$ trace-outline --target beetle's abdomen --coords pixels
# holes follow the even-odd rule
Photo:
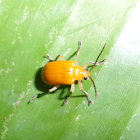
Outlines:
[[[74,77],[74,73],[75,63],[72,61],[52,61],[54,62],[50,62],[43,67],[41,74],[42,79],[46,84],[51,85],[70,85],[74,83],[75,81]]]

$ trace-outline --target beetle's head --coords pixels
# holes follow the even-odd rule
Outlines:
[[[90,74],[88,70],[89,69],[85,69],[83,72],[83,74],[84,80],[90,79],[89,78]]]

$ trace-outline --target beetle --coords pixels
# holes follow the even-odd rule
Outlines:
[[[90,78],[94,86],[95,92],[95,101],[97,97],[97,93],[95,84],[93,80],[90,76],[90,73],[95,66],[95,65],[99,65],[105,62],[107,60],[105,59],[98,63],[99,62],[97,62],[106,45],[106,42],[104,45],[102,49],[95,62],[88,62],[82,67],[77,65],[77,61],[78,55],[80,51],[82,44],[81,40],[79,43],[79,45],[75,58],[75,62],[69,60],[65,61],[64,57],[62,55],[58,55],[54,61],[47,53],[46,57],[50,60],[42,69],[41,72],[41,76],[44,83],[51,86],[55,86],[53,88],[49,89],[49,92],[52,92],[58,89],[60,85],[71,85],[70,93],[67,97],[64,103],[64,105],[66,105],[71,94],[74,92],[75,84],[74,84],[76,80],[77,80],[81,91],[86,95],[88,100],[91,105],[93,102],[90,98],[87,92],[83,90],[83,88],[81,80],[86,80]],[[93,64],[93,65],[89,72],[87,68],[89,64]],[[31,103],[35,98],[39,97],[38,96],[37,94],[35,97],[30,100]],[[59,57],[61,61],[57,61],[58,59]]]

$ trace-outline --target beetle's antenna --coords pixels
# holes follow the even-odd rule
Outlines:
[[[94,86],[95,92],[95,101],[97,98],[97,93],[95,84],[92,78],[89,76],[89,77],[91,80]]]
[[[104,49],[106,45],[106,44],[105,42],[104,46],[101,51],[96,60],[94,64],[90,70],[89,72],[91,72],[94,67],[96,64],[98,60]]]

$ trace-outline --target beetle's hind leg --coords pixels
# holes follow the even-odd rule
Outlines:
[[[33,102],[34,99],[38,97],[38,95],[35,95],[29,102],[29,103]]]
[[[93,102],[90,98],[87,92],[83,90],[82,84],[80,80],[79,79],[78,83],[81,91],[86,94],[88,100],[91,105]]]
[[[51,61],[55,61],[47,54],[46,57]]]
[[[70,93],[67,97],[67,98],[64,103],[65,106],[68,102],[68,100],[71,94],[74,92],[75,86],[73,83],[71,86]]]
[[[51,61],[58,61],[56,60],[60,57],[61,62],[62,61],[65,61],[64,57],[62,55],[58,55],[55,60],[53,60],[47,53],[46,57]]]
[[[53,92],[53,91],[57,90],[60,85],[55,85],[53,88],[49,89],[49,92]],[[37,99],[40,95],[47,94],[45,93],[41,94],[38,94],[33,97],[29,102],[29,103],[33,102],[36,97]]]

